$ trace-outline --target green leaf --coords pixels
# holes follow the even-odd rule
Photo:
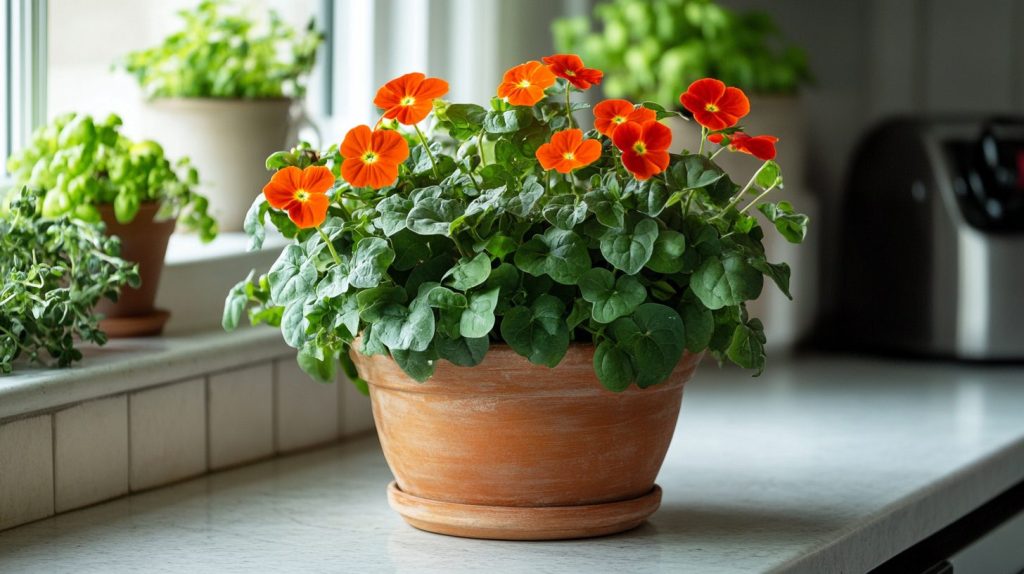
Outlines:
[[[595,215],[598,221],[606,227],[615,229],[622,228],[624,224],[625,209],[611,193],[603,189],[597,189],[585,194],[584,198],[587,206]]]
[[[424,351],[395,350],[391,352],[391,356],[403,371],[412,378],[421,383],[426,381],[435,373],[437,354],[432,348]]]
[[[416,201],[407,218],[406,225],[413,231],[421,235],[449,235],[449,229],[452,222],[460,216],[463,210],[459,201],[432,197],[425,197]]]
[[[374,237],[367,237],[362,239],[357,243],[353,254],[349,278],[349,284],[353,287],[362,289],[376,287],[384,277],[388,268],[395,258],[395,254],[385,239]]]
[[[724,172],[704,156],[694,154],[683,156],[682,161],[676,162],[670,170],[670,179],[677,190],[704,188],[724,177]]]
[[[781,170],[776,162],[769,160],[761,167],[754,182],[762,189],[766,189],[782,185]]]
[[[736,364],[744,368],[757,370],[755,376],[764,372],[765,358],[763,326],[759,320],[753,319],[746,324],[738,325],[733,333],[732,337],[726,352],[727,357]]]
[[[260,194],[256,198],[244,217],[243,224],[243,230],[249,238],[248,251],[254,251],[261,249],[265,240],[265,217],[270,207],[264,196]]]
[[[336,365],[334,355],[324,355],[317,357],[316,353],[307,346],[301,348],[297,354],[297,362],[300,368],[313,379],[319,382],[326,383],[331,383],[335,381],[336,375]]]
[[[366,322],[371,323],[379,319],[382,316],[383,308],[391,304],[401,304],[405,302],[407,297],[406,290],[400,287],[394,286],[380,286],[373,288],[364,290],[357,293],[356,300],[360,318]]]
[[[627,389],[635,379],[635,375],[630,357],[625,350],[613,342],[605,340],[598,345],[595,351],[593,362],[595,372],[602,385],[607,389],[614,392],[621,392]]]
[[[715,327],[714,318],[712,312],[697,301],[688,301],[681,306],[680,310],[682,319],[685,326],[686,340],[686,349],[693,353],[697,353],[707,348],[711,340]]]
[[[305,341],[309,324],[305,316],[304,309],[304,302],[301,300],[294,300],[285,306],[284,314],[282,315],[280,328],[285,342],[290,346],[297,349],[300,348]]]
[[[289,244],[283,251],[271,268],[268,276],[272,300],[279,305],[285,305],[293,301],[305,298],[312,290],[317,277],[316,268],[312,261],[307,258],[301,246],[296,244]]]
[[[499,292],[499,288],[493,288],[483,292],[471,294],[468,300],[468,307],[463,311],[460,322],[460,332],[463,337],[474,338],[487,336],[493,328],[495,321],[494,310],[497,304]]]
[[[462,337],[455,339],[440,336],[435,339],[435,346],[440,357],[458,366],[471,367],[480,364],[483,360],[489,348],[489,337],[468,338]]]
[[[773,223],[780,234],[788,241],[792,243],[801,243],[806,236],[809,219],[805,214],[795,213],[789,202],[782,201],[777,204],[768,202],[759,204],[757,208]]]
[[[706,258],[691,276],[690,285],[694,293],[708,309],[713,310],[728,306],[733,306],[758,297],[763,287],[763,275],[737,253],[728,253],[723,258],[712,256]]]
[[[420,286],[420,292],[423,293],[426,287],[426,301],[430,307],[442,309],[463,309],[467,307],[468,303],[466,296],[436,284],[428,284],[426,283]]]
[[[591,262],[585,241],[573,232],[556,228],[550,228],[542,235],[537,235],[522,245],[515,255],[515,265],[527,273],[536,276],[546,274],[559,283],[570,285],[576,284],[580,276],[591,267]]]
[[[507,255],[514,252],[518,247],[518,243],[509,236],[498,233],[490,237],[487,241],[484,247],[486,251],[498,259],[502,259]]]
[[[483,128],[487,133],[494,134],[503,134],[516,132],[529,124],[532,120],[532,116],[530,108],[522,107],[517,107],[503,112],[495,111],[491,111],[487,112],[483,122]]]
[[[685,345],[685,330],[682,320],[676,311],[669,307],[655,303],[645,303],[637,308],[631,317],[618,319],[612,325],[613,332],[618,344],[629,350],[633,359],[637,385],[643,388],[662,382],[675,368],[682,356]]]
[[[652,254],[645,266],[658,273],[669,274],[680,272],[684,265],[683,255],[686,245],[685,234],[666,228],[660,230],[654,244]]]
[[[544,195],[545,191],[544,187],[537,182],[537,177],[531,175],[524,180],[522,188],[518,195],[511,199],[506,207],[507,211],[518,217],[525,219],[529,218],[535,206],[540,198]]]
[[[792,300],[793,298],[790,292],[790,267],[785,263],[781,263],[775,264],[767,262],[763,257],[751,257],[748,261],[753,267],[773,280],[780,290],[788,299]]]
[[[647,293],[643,285],[634,277],[627,275],[622,275],[616,280],[611,272],[602,268],[595,268],[586,272],[580,277],[579,286],[584,299],[593,304],[592,311],[592,318],[599,323],[610,323],[620,317],[630,314],[646,299]]]
[[[316,288],[316,294],[320,299],[336,297],[347,292],[349,285],[349,271],[347,265],[333,265],[327,272],[318,282]]]
[[[464,260],[450,270],[446,275],[449,285],[454,288],[462,291],[466,291],[484,283],[490,274],[491,270],[491,259],[486,253],[479,253],[473,258],[467,261]]]
[[[606,234],[600,241],[600,250],[605,259],[616,268],[630,275],[634,275],[639,272],[652,256],[654,244],[659,234],[658,224],[653,220],[646,217],[638,220],[632,219],[628,221],[625,228],[619,231]]]
[[[571,230],[585,220],[587,216],[587,204],[574,194],[567,194],[553,197],[543,209],[543,216],[550,223],[561,229],[567,230]]]
[[[458,128],[474,131],[478,131],[482,128],[487,112],[483,107],[475,104],[449,104],[444,112],[445,118]]]
[[[661,120],[667,118],[681,118],[685,120],[689,119],[678,112],[674,111],[670,111],[661,105],[651,101],[643,101],[640,105],[655,112],[657,120]]]
[[[380,215],[374,222],[377,227],[382,230],[385,235],[390,237],[402,230],[406,228],[409,214],[413,207],[413,202],[409,199],[396,194],[387,197],[377,204],[376,209]]]
[[[501,337],[519,354],[525,357],[533,363],[554,367],[561,361],[568,349],[570,338],[568,326],[563,318],[565,307],[561,300],[551,295],[543,294],[529,307],[515,307],[506,312],[501,325]]]
[[[222,319],[222,326],[225,331],[232,331],[236,329],[240,321],[242,315],[248,302],[247,288],[250,285],[255,274],[255,270],[251,270],[245,279],[236,284],[229,292],[226,298]]]
[[[381,342],[392,351],[399,350],[425,351],[434,338],[435,320],[433,312],[427,301],[427,296],[421,296],[414,300],[408,308],[398,304],[390,304],[383,307],[380,311],[380,315],[375,322],[375,331]]]

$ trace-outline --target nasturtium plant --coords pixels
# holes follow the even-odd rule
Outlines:
[[[216,236],[216,222],[208,213],[208,200],[194,190],[200,176],[185,157],[173,163],[165,156],[160,145],[152,140],[133,141],[121,133],[122,120],[114,114],[99,122],[90,116],[68,113],[57,117],[34,132],[29,144],[8,159],[7,166],[16,187],[26,186],[44,191],[38,206],[39,215],[49,219],[67,215],[92,224],[101,220],[100,205],[111,205],[116,220],[121,223],[132,222],[144,202],[159,202],[157,217],[161,219],[176,218],[181,227],[198,232],[205,242]]]
[[[721,6],[713,0],[605,0],[595,5],[592,16],[579,16],[557,20],[552,27],[556,46],[561,50],[577,52],[607,73],[603,87],[608,97],[657,102],[666,106],[675,103],[674,99],[690,82],[703,77],[715,77],[727,83],[755,93],[782,94],[794,93],[811,79],[806,52],[786,41],[771,16],[762,11],[735,11]]]
[[[136,77],[147,95],[153,97],[264,99],[268,98],[301,97],[305,90],[305,82],[315,63],[316,52],[324,37],[316,29],[312,19],[304,31],[297,31],[290,26],[274,11],[267,11],[265,20],[253,18],[223,0],[203,0],[193,9],[180,11],[179,15],[184,22],[184,28],[168,36],[161,45],[128,54],[118,65]]]
[[[43,218],[37,216],[38,194],[24,189],[11,193],[8,209],[0,216],[0,374],[11,373],[16,360],[41,363],[53,362],[62,368],[82,358],[82,352],[75,346],[80,340],[103,345],[107,338],[98,327],[98,317],[94,312],[95,305],[104,297],[115,299],[124,285],[138,287],[139,279],[136,266],[118,258],[119,239],[104,235],[101,224],[93,224],[69,217]]]
[[[587,106],[574,101],[574,94],[602,81],[601,71],[585,67],[579,57],[567,53],[510,68],[488,106],[444,102],[447,82],[417,73],[401,76],[383,86],[374,101],[384,112],[374,126],[356,126],[338,143],[319,153],[306,144],[271,155],[266,166],[275,173],[245,219],[254,247],[262,243],[267,219],[291,241],[267,275],[246,277],[227,296],[223,326],[234,329],[247,309],[251,322],[279,326],[286,342],[298,350],[298,364],[315,379],[333,381],[338,367],[363,388],[348,351],[389,355],[412,379],[429,380],[441,359],[466,368],[481,363],[493,345],[505,344],[534,364],[556,367],[574,342],[594,345],[594,371],[604,387],[616,391],[664,382],[685,353],[709,353],[760,373],[765,363],[763,324],[748,314],[745,303],[760,296],[766,275],[788,295],[789,267],[766,259],[760,216],[791,242],[802,241],[808,221],[788,204],[764,201],[769,192],[783,185],[772,136],[746,136],[738,123],[750,108],[744,92],[713,79],[695,81],[679,99],[701,111],[694,114],[703,136],[698,150],[673,149],[670,130],[658,121],[672,114],[657,106],[639,106],[619,100],[598,103],[596,130],[583,133],[575,117]],[[763,164],[749,181],[737,185],[713,160],[722,152],[745,153]]]

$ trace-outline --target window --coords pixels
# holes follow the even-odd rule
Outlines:
[[[0,94],[0,156],[4,159],[27,139],[35,127],[45,120],[45,96],[47,87],[45,65],[47,55],[46,32],[48,5],[47,0],[5,0],[0,16]]]

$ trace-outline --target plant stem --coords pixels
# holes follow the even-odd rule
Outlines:
[[[481,165],[482,166],[486,165],[486,161],[484,149],[484,145],[483,136],[484,132],[482,131],[477,134],[478,146],[478,151],[480,159]]]
[[[340,266],[342,262],[333,245],[330,239],[322,229],[318,225],[316,228],[321,237],[326,244],[336,264]]]
[[[707,128],[702,126],[701,131],[701,139],[698,152],[698,155],[702,155],[704,149],[707,133],[708,132]]]
[[[741,214],[745,213],[749,209],[768,194],[771,191],[777,187],[774,184],[766,189],[760,194],[752,201],[742,209],[738,212]]]
[[[425,136],[418,126],[414,124],[414,128],[432,164],[432,170],[435,178],[439,178],[439,174],[436,161],[430,149]]]
[[[722,145],[724,146],[721,147],[709,156],[709,160],[712,160],[724,150],[725,150],[727,146]]]
[[[733,207],[740,202],[744,194],[752,187],[761,171],[769,164],[766,161],[753,175],[747,183],[730,201],[721,211],[709,219],[709,221],[716,219],[724,215],[729,209]],[[768,189],[770,189],[775,186],[773,186]]]
[[[570,86],[567,81],[565,91],[565,97],[566,115],[568,123],[568,128],[573,128],[573,120],[571,110],[570,90]]]

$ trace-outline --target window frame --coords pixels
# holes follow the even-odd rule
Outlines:
[[[0,137],[0,156],[3,160],[0,170],[0,178],[7,179],[6,158],[19,149],[29,140],[34,129],[46,122],[48,0],[5,0],[0,17],[0,72],[4,80],[0,95],[0,113],[3,119]]]

